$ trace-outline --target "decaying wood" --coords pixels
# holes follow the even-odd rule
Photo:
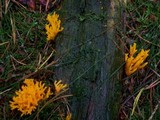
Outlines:
[[[57,54],[56,59],[60,57],[62,58],[61,61],[55,70],[56,72],[57,79],[62,79],[70,83],[71,92],[74,96],[71,102],[73,117],[76,120],[111,120],[115,119],[118,115],[118,104],[119,91],[117,91],[117,83],[120,78],[120,74],[117,72],[115,72],[122,63],[122,56],[118,52],[116,47],[114,43],[120,44],[116,41],[115,36],[115,28],[117,17],[117,7],[118,3],[117,0],[102,0],[98,1],[94,0],[67,0],[63,2],[62,7],[60,11],[60,17],[62,20],[64,30],[61,34],[56,40],[56,46]]]

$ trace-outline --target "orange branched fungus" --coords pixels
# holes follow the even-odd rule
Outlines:
[[[51,16],[51,14],[48,14],[47,19],[49,23],[48,25],[47,23],[45,27],[47,36],[47,41],[54,40],[57,34],[63,30],[64,28],[60,26],[61,22],[62,21],[58,19],[59,17],[59,15],[54,12]]]
[[[67,84],[62,84],[62,80],[58,80],[60,81],[56,81],[54,82],[55,90],[55,94],[57,94],[62,90],[67,88]]]
[[[42,100],[46,99],[52,94],[49,87],[45,87],[45,85],[41,83],[43,82],[37,82],[39,81],[34,82],[34,79],[25,79],[24,84],[26,85],[22,85],[21,89],[17,91],[16,92],[16,96],[13,97],[13,101],[10,101],[10,106],[12,110],[17,109],[22,112],[21,116],[29,114],[31,114],[31,112],[35,110],[38,105],[39,101]]]
[[[131,74],[140,69],[144,68],[148,63],[149,62],[145,62],[144,64],[144,62],[146,59],[150,50],[146,50],[142,49],[135,58],[134,55],[135,54],[137,50],[136,47],[136,43],[134,43],[132,47],[131,45],[130,48],[129,54],[127,54],[129,53],[125,54],[125,63],[126,61],[125,68],[125,72],[127,76],[131,75]]]

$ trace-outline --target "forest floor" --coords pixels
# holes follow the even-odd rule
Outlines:
[[[26,7],[13,0],[12,1],[2,0],[0,3],[0,73],[0,119],[9,120],[20,119],[24,119],[29,120],[40,117],[42,119],[46,118],[51,119],[64,119],[70,111],[68,102],[66,97],[70,96],[66,91],[59,96],[53,99],[49,102],[44,103],[40,104],[37,111],[30,115],[20,118],[19,119],[20,114],[16,110],[12,111],[10,108],[9,102],[15,94],[16,90],[20,89],[23,83],[24,79],[31,78],[38,80],[46,80],[45,84],[52,87],[53,84],[56,77],[53,77],[55,67],[59,65],[55,63],[57,63],[59,59],[52,61],[53,57],[56,53],[55,47],[55,43],[50,43],[46,42],[46,36],[45,27],[47,14],[40,9],[38,13],[30,10]],[[116,37],[122,44],[124,51],[120,51],[124,54],[129,52],[129,46],[136,42],[137,46],[137,53],[142,49],[150,49],[149,54],[147,58],[148,64],[145,68],[137,71],[130,76],[122,75],[123,77],[122,81],[120,81],[122,86],[122,96],[120,108],[119,113],[119,119],[124,120],[128,119],[131,120],[158,120],[160,117],[160,85],[159,87],[160,79],[160,8],[160,2],[155,1],[137,0],[132,0],[121,8],[122,12],[121,16],[122,20],[122,28],[118,27],[116,29],[117,34]],[[51,102],[55,101],[57,100],[56,104],[47,105]],[[80,19],[83,21],[83,18]]]
[[[127,3],[122,15],[123,31],[122,33],[121,30],[118,30],[119,36],[118,36],[121,41],[125,41],[125,45],[126,45],[125,49],[127,54],[128,48],[127,46],[134,44],[132,43],[136,43],[138,51],[142,49],[146,50],[150,48],[149,55],[147,59],[149,63],[144,69],[140,70],[129,77],[124,77],[123,82],[123,101],[121,105],[121,109],[120,116],[121,119],[140,120],[158,120],[160,116],[160,94],[159,96],[160,88],[159,84],[160,82],[160,38],[159,34],[160,30],[160,2],[156,1],[150,1],[140,0],[142,1],[137,0],[133,0],[128,3]]]

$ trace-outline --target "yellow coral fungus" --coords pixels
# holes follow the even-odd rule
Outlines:
[[[66,88],[67,88],[67,84],[62,84],[62,80],[58,80],[60,81],[56,81],[54,82],[55,90],[55,94],[57,94],[62,90]]]
[[[17,109],[21,112],[22,112],[21,116],[29,114],[31,114],[31,112],[35,110],[38,105],[38,102],[41,100],[43,100],[47,98],[52,94],[50,90],[50,88],[45,87],[45,85],[41,83],[43,82],[37,82],[39,81],[34,82],[34,79],[25,79],[24,84],[26,85],[22,85],[21,89],[15,92],[16,94],[17,95],[13,97],[13,101],[10,101],[10,104],[11,110]]]
[[[66,117],[66,120],[71,120],[72,116],[73,115],[69,112]]]
[[[46,29],[47,39],[48,41],[53,40],[55,39],[56,35],[64,29],[64,28],[60,26],[61,22],[62,21],[58,19],[59,17],[59,15],[54,12],[53,14],[48,14],[47,19],[49,23],[50,24],[46,24],[45,29]]]
[[[134,43],[133,46],[130,46],[130,50],[129,53],[130,51],[129,55],[127,52],[125,55],[125,63],[126,61],[125,68],[125,72],[127,76],[131,75],[131,74],[140,69],[144,68],[148,63],[149,62],[145,62],[144,64],[144,62],[146,59],[148,55],[149,51],[150,50],[144,50],[142,49],[135,58],[134,55],[135,54],[137,50],[136,47],[136,43]]]

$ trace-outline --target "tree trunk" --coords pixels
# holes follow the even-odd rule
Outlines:
[[[61,58],[60,61],[55,70],[57,79],[61,79],[67,81],[70,85],[71,92],[73,96],[70,102],[73,115],[73,120],[114,120],[118,115],[118,109],[120,93],[120,89],[118,82],[120,78],[120,73],[118,70],[122,63],[122,56],[120,51],[119,53],[115,43],[120,47],[119,41],[115,39],[115,22],[118,18],[118,14],[117,10],[118,8],[118,4],[117,0],[65,0],[62,5],[61,10],[59,11],[62,22],[62,26],[64,27],[64,31],[57,37],[56,42],[56,48],[57,54],[56,58]]]

